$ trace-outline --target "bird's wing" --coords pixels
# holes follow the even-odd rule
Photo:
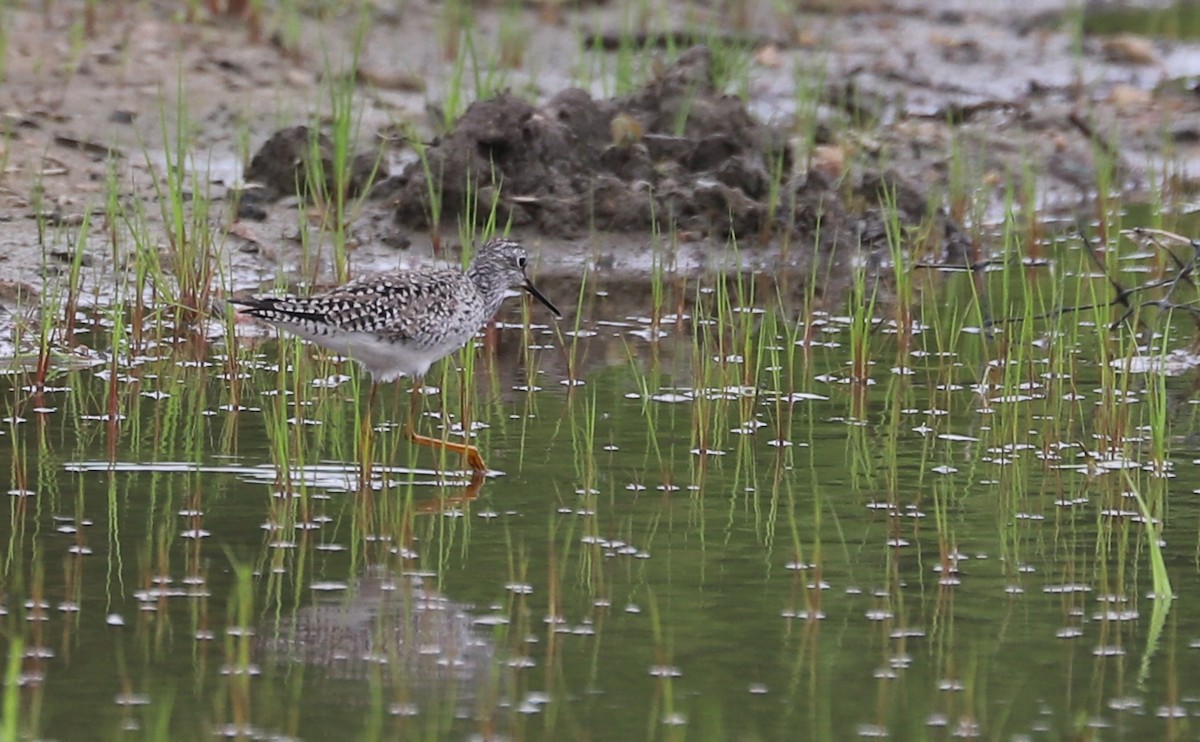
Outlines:
[[[476,289],[460,270],[444,270],[418,273],[400,273],[362,277],[309,300],[319,304],[325,322],[348,331],[375,333],[392,339],[407,339],[427,328],[428,323],[456,316]]]

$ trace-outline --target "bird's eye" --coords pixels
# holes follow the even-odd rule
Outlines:
[[[524,269],[527,263],[527,258],[524,256],[519,256],[516,261],[519,268]]]

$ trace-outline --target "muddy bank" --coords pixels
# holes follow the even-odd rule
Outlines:
[[[540,106],[508,93],[472,103],[446,136],[418,145],[419,156],[395,176],[382,178],[369,193],[394,209],[395,219],[404,229],[455,232],[457,223],[494,223],[544,238],[577,239],[599,232],[656,234],[668,241],[702,241],[715,251],[736,243],[757,246],[782,243],[822,254],[886,254],[889,218],[902,230],[907,249],[935,261],[966,262],[970,241],[961,228],[926,194],[890,168],[799,167],[788,126],[765,124],[750,113],[742,99],[721,93],[714,81],[712,51],[703,45],[685,51],[649,83],[626,97],[598,100],[577,87],[561,91]],[[253,157],[246,176],[278,198],[299,187],[301,191],[332,188],[329,139],[300,126],[277,132]],[[347,197],[357,196],[383,155],[365,151],[355,157],[346,180]],[[313,182],[313,171],[324,174],[322,182]]]
[[[1198,160],[1200,104],[1188,79],[1200,70],[1200,46],[1190,41],[1081,36],[1076,4],[1055,1],[987,6],[959,1],[817,4],[783,14],[775,3],[751,2],[734,29],[708,6],[668,2],[632,36],[642,85],[623,95],[606,94],[621,52],[604,45],[628,20],[612,2],[546,16],[535,9],[474,6],[475,60],[458,69],[463,39],[446,34],[440,5],[410,4],[403,13],[372,6],[359,51],[352,48],[364,18],[348,12],[299,13],[288,21],[264,12],[260,40],[236,19],[220,15],[175,16],[166,5],[90,4],[67,0],[49,6],[9,8],[5,16],[3,172],[0,176],[0,285],[34,297],[63,282],[81,249],[83,293],[99,304],[117,298],[140,257],[157,249],[170,267],[176,217],[162,198],[165,175],[181,167],[188,169],[188,200],[202,195],[220,273],[237,290],[287,277],[292,282],[329,283],[336,240],[357,273],[430,262],[429,243],[456,244],[458,218],[491,210],[542,253],[542,265],[569,273],[586,261],[602,269],[646,271],[650,249],[666,245],[669,267],[686,272],[713,267],[732,234],[755,269],[771,270],[803,253],[880,256],[886,240],[883,200],[895,202],[905,246],[925,260],[960,262],[965,251],[989,251],[993,225],[1014,211],[1023,222],[1096,220],[1098,177],[1115,195],[1186,195],[1197,187],[1187,165]],[[328,179],[336,157],[327,122],[335,81],[354,79],[355,153],[361,155],[345,184]],[[512,93],[480,99],[445,131],[432,113],[445,101],[454,76],[480,79],[484,70]],[[744,68],[737,83],[701,49],[674,53],[687,28],[722,28],[721,40],[736,39]],[[346,229],[334,236],[327,213],[291,196],[301,182],[357,195]],[[421,137],[434,183],[397,130]],[[505,23],[523,32],[517,55],[502,55]],[[441,186],[441,213],[434,220],[429,186]],[[72,36],[89,6],[93,22],[81,36]],[[268,187],[253,195],[248,180]]]

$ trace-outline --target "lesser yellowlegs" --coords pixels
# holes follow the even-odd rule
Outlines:
[[[422,378],[433,363],[463,346],[496,314],[509,288],[522,287],[560,318],[562,313],[526,277],[527,252],[519,242],[498,237],[483,244],[465,272],[456,268],[403,271],[362,277],[323,293],[309,297],[287,296],[256,296],[230,302],[243,307],[245,313],[316,344],[355,359],[372,377],[373,382],[388,382],[404,376],[414,379],[407,434],[412,441],[465,454],[473,470],[487,471],[476,447],[427,437],[415,433],[412,411]]]

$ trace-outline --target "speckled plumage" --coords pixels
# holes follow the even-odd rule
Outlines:
[[[495,238],[482,245],[467,271],[452,268],[405,271],[362,277],[324,293],[308,297],[286,296],[259,296],[231,301],[247,314],[331,350],[354,358],[378,381],[389,381],[401,376],[422,377],[433,363],[463,346],[497,312],[509,287],[525,288],[559,317],[559,311],[537,290],[525,275],[526,250],[519,242]]]

